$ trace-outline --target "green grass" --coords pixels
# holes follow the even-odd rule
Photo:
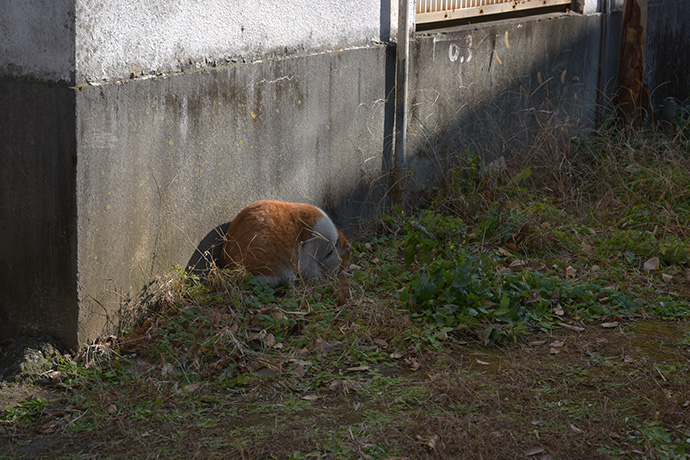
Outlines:
[[[690,257],[690,157],[686,130],[672,140],[613,132],[586,140],[558,137],[561,144],[544,142],[508,161],[506,170],[489,169],[476,155],[459,157],[439,188],[426,190],[424,207],[396,207],[381,218],[380,231],[353,242],[353,263],[341,276],[320,283],[273,288],[242,273],[215,270],[203,277],[176,270],[162,286],[147,317],[116,339],[95,344],[60,364],[55,400],[29,399],[0,415],[0,433],[16,436],[8,451],[17,458],[41,429],[66,439],[54,455],[97,451],[104,456],[238,458],[449,458],[461,451],[467,458],[512,458],[539,444],[554,458],[687,458],[690,430],[687,424],[690,350],[687,329]],[[557,145],[569,156],[555,164],[544,145]],[[660,265],[649,271],[644,264],[657,257]]]

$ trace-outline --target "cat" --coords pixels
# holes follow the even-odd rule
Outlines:
[[[257,201],[243,209],[231,222],[223,243],[220,260],[220,268],[233,268],[241,266],[255,276],[266,281],[273,288],[283,284],[300,280],[321,279],[347,265],[351,256],[351,247],[345,235],[337,229],[325,212],[313,205],[278,201]]]

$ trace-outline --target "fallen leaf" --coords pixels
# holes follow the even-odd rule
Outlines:
[[[564,346],[565,342],[563,341],[555,341],[548,345],[551,347],[554,348],[560,348]]]
[[[384,349],[388,348],[389,346],[389,345],[385,340],[381,339],[374,339],[373,342],[377,345]]]
[[[358,269],[356,270],[361,270],[362,268],[361,266],[354,264],[350,264],[348,268],[351,270]]]
[[[673,280],[673,276],[665,273],[663,274],[662,275],[662,280],[667,283],[668,283]]]
[[[405,358],[403,362],[409,366],[410,366],[411,370],[415,371],[419,369],[421,366],[419,362],[413,357],[407,357],[409,358]]]
[[[310,401],[314,401],[319,399],[323,397],[322,396],[314,395],[303,395],[305,396],[301,396],[301,399]]]
[[[275,338],[274,334],[270,333],[266,333],[262,338],[262,340],[264,344],[267,348],[272,348],[275,344]]]
[[[196,391],[201,385],[200,383],[193,383],[183,386],[184,390],[191,393],[192,392]]]
[[[370,366],[364,365],[363,366],[359,366],[347,368],[346,371],[354,372],[365,371],[369,370],[370,368]]]
[[[389,355],[391,359],[399,359],[403,357],[404,356],[403,353],[399,352],[394,352]]]
[[[436,449],[436,445],[439,439],[439,436],[437,435],[432,435],[430,438],[428,443],[427,444],[430,448],[435,450]]]
[[[490,365],[490,363],[488,362],[482,361],[478,359],[476,359],[476,361],[478,364],[485,365]]]
[[[114,415],[117,413],[117,408],[115,404],[110,404],[107,410],[109,414]]]
[[[557,316],[562,316],[564,315],[564,311],[562,306],[561,306],[559,302],[554,309],[554,314],[559,315]]]
[[[512,253],[504,248],[500,247],[497,250],[498,255],[504,256],[508,256],[512,255]]]
[[[581,433],[584,431],[573,424],[571,422],[570,426],[571,430],[575,432],[576,433]]]
[[[538,340],[540,341],[535,341],[529,342],[529,345],[534,346],[541,346],[545,344],[547,342],[544,340]]]
[[[653,257],[648,260],[644,263],[643,268],[645,271],[649,271],[656,270],[658,269],[660,265],[660,261],[658,257]]]
[[[317,337],[314,343],[314,349],[315,349],[320,353],[322,357],[325,357],[334,347],[335,346],[331,344],[322,339],[321,337]]]
[[[584,327],[576,326],[564,323],[555,323],[558,325],[566,329],[578,332],[582,332],[586,330],[585,329]]]
[[[549,353],[549,354],[554,355],[556,355],[560,353],[560,350],[555,348],[550,348]]]
[[[571,266],[568,266],[565,270],[565,276],[568,278],[574,278],[577,274],[577,270]]]
[[[507,242],[509,243],[506,243],[506,247],[512,251],[516,252],[519,251],[519,246],[518,248],[517,244],[511,242]]]
[[[542,447],[536,446],[531,448],[530,448],[525,451],[525,455],[528,456],[533,456],[538,454],[544,452],[544,449]]]
[[[598,265],[594,265],[589,269],[592,271],[597,271],[601,269],[602,268]]]
[[[527,265],[528,261],[524,260],[520,260],[518,259],[510,263],[509,267],[515,267]]]
[[[606,322],[601,324],[601,327],[606,328],[614,328],[618,327],[620,323],[617,321],[613,321],[611,322]]]

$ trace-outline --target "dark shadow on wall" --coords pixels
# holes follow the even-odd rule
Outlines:
[[[448,179],[447,173],[459,156],[476,155],[488,163],[497,159],[528,153],[533,146],[555,141],[566,147],[572,136],[589,134],[595,129],[600,76],[598,71],[601,61],[601,20],[596,16],[561,14],[535,18],[487,23],[479,27],[466,26],[439,34],[418,35],[411,49],[411,71],[409,113],[408,161],[415,170],[413,178],[417,185],[432,185]],[[611,71],[603,80],[605,84],[614,79],[620,38],[606,40],[604,60]]]
[[[223,242],[228,229],[230,225],[230,222],[218,226],[209,232],[198,244],[194,252],[190,258],[186,266],[186,271],[190,273],[201,274],[208,272],[212,268],[218,266]]]

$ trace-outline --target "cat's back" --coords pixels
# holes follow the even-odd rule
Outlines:
[[[312,236],[311,229],[320,227],[319,222],[326,217],[320,209],[309,204],[262,200],[252,203],[241,211],[232,221],[228,230],[221,255],[221,266],[226,267],[242,265],[251,273],[280,278],[289,275],[295,262],[297,245]]]

